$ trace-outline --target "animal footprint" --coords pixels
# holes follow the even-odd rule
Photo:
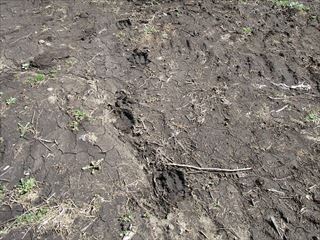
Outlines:
[[[132,26],[132,24],[130,20],[131,19],[127,19],[123,20],[120,20],[116,22],[116,25],[119,30],[124,30],[122,29],[128,28]]]
[[[148,58],[148,50],[145,50],[141,51],[137,49],[135,49],[131,55],[131,56],[128,57],[128,61],[132,63],[132,64],[141,65],[146,65],[151,62]]]

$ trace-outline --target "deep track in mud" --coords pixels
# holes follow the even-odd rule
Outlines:
[[[32,0],[1,0],[0,5],[0,114],[0,239],[169,239],[249,239],[320,240],[320,5],[319,1],[301,1],[300,9],[278,5],[273,1],[228,1],[190,0],[184,1]]]

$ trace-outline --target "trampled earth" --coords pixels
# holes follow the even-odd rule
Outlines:
[[[101,0],[1,0],[0,6],[0,239],[40,239],[163,240],[205,239],[216,240],[238,239],[245,240],[320,240],[320,1],[256,0],[187,0],[183,1]]]

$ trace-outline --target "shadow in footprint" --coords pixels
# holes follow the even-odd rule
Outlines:
[[[151,61],[148,57],[148,50],[142,50],[134,49],[132,54],[128,57],[128,61],[135,65],[140,65],[144,66],[150,63]]]

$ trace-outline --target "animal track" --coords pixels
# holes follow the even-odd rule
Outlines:
[[[116,25],[119,30],[123,30],[127,28],[129,28],[133,25],[132,24],[130,19],[123,19],[125,20],[120,20],[116,22]]]
[[[132,63],[132,64],[141,65],[146,65],[150,63],[151,62],[148,58],[148,50],[142,50],[135,49],[131,55],[131,56],[128,57],[128,61]]]
[[[134,101],[128,97],[126,93],[123,91],[118,91],[117,90],[116,95],[117,96],[114,108],[115,112],[118,116],[118,118],[115,124],[116,128],[117,128],[122,131],[128,133],[132,129],[136,122],[136,120],[133,113],[131,105],[132,105]]]
[[[189,195],[189,190],[187,186],[184,174],[182,171],[174,170],[170,169],[168,170],[163,170],[159,172],[155,173],[154,180],[155,188],[159,195],[163,197],[168,201],[172,203],[174,203],[184,199],[185,198]]]

